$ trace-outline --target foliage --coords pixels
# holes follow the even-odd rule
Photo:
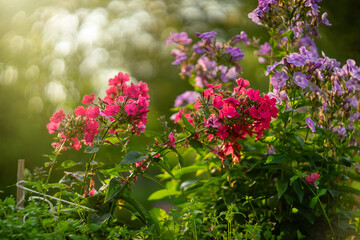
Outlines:
[[[198,42],[194,43],[186,33],[171,34],[167,42],[176,46],[173,52],[175,59],[173,63],[181,68],[181,77],[188,80],[194,91],[186,92],[177,98],[172,119],[176,126],[163,121],[164,132],[160,133],[146,131],[149,98],[147,84],[142,82],[128,84],[130,76],[121,73],[110,79],[106,97],[95,99],[94,94],[84,96],[83,103],[89,107],[78,106],[72,115],[65,115],[61,109],[52,116],[47,127],[50,134],[57,133],[54,144],[54,155],[49,155],[48,176],[34,175],[35,182],[27,181],[26,186],[34,188],[45,198],[45,194],[52,193],[58,200],[55,211],[30,203],[23,211],[15,211],[12,198],[3,202],[4,225],[21,225],[26,229],[28,224],[35,226],[35,234],[52,234],[54,225],[59,226],[70,220],[68,228],[59,230],[64,238],[76,236],[86,232],[91,239],[105,236],[114,238],[153,239],[344,239],[359,235],[359,212],[357,208],[359,189],[359,124],[360,70],[352,59],[343,66],[323,54],[321,59],[313,39],[319,35],[317,29],[320,24],[330,25],[325,13],[321,15],[316,1],[270,1],[259,1],[259,6],[248,15],[256,24],[266,27],[270,40],[261,45],[255,40],[249,41],[244,31],[225,43],[217,42],[214,31],[197,34]],[[269,77],[270,87],[268,94],[260,95],[259,91],[249,88],[250,81],[243,79],[239,62],[245,55],[236,44],[254,48]],[[133,196],[131,186],[141,176],[151,179],[163,187],[149,196],[150,201],[169,199],[174,208],[168,212],[160,208],[145,209]],[[61,164],[63,169],[82,167],[82,171],[67,171],[59,183],[49,183],[49,177],[62,152],[71,149],[81,150],[83,145],[87,146],[83,152],[90,155],[88,163],[66,161]],[[97,151],[115,146],[124,154],[117,164],[104,164],[96,159]],[[132,135],[152,138],[152,142],[143,149],[128,151],[127,145]],[[155,165],[163,172],[154,177],[147,170]],[[168,159],[172,155],[177,156],[178,166],[170,166]],[[184,154],[192,154],[194,160],[189,165],[184,162]],[[9,227],[3,236],[17,236],[18,232]],[[31,211],[38,213],[35,218],[20,222]],[[121,218],[127,212],[131,212],[131,219]],[[65,198],[70,206],[63,204]]]

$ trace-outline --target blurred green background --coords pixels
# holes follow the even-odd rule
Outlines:
[[[176,96],[189,89],[189,85],[178,77],[178,68],[172,65],[171,49],[164,44],[170,33],[185,31],[193,38],[197,32],[217,31],[219,38],[225,41],[244,30],[250,38],[255,36],[265,41],[266,35],[263,29],[250,21],[246,15],[258,6],[256,0],[130,0],[115,1],[83,0],[66,0],[62,1],[48,0],[0,0],[0,176],[1,198],[15,193],[17,159],[26,159],[26,168],[31,169],[42,166],[47,159],[42,155],[52,153],[52,136],[47,133],[46,125],[53,112],[61,108],[70,113],[81,101],[83,95],[93,93],[99,96],[104,96],[108,79],[121,71],[129,73],[132,79],[147,82],[150,88],[151,108],[147,129],[162,131],[157,118],[162,115],[168,117],[172,114],[169,110],[173,105]],[[335,58],[344,63],[349,57],[360,63],[360,21],[356,14],[360,7],[360,0],[325,0],[320,5],[329,13],[328,18],[333,26],[320,28],[321,38],[316,40],[318,47],[330,57]],[[250,50],[245,50],[245,58],[243,62],[244,76],[250,80],[252,87],[264,91],[268,88],[266,79],[263,75],[263,69]],[[84,156],[81,152],[73,150],[65,154],[63,160],[70,159],[78,161],[86,161],[88,156]],[[101,155],[101,161],[110,162],[119,161],[116,149]],[[131,150],[141,149],[146,142],[136,138]],[[148,187],[143,187],[145,197],[149,192]]]

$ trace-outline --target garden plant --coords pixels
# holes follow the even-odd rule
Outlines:
[[[318,0],[259,0],[258,7],[248,15],[254,23],[263,27],[268,33],[267,41],[251,38],[243,31],[227,41],[218,41],[216,31],[197,33],[192,39],[184,32],[171,34],[165,44],[173,47],[174,65],[179,67],[181,78],[188,82],[191,89],[176,97],[171,119],[158,118],[163,126],[163,133],[145,129],[151,100],[147,83],[132,81],[127,73],[121,73],[108,80],[108,88],[103,98],[90,94],[83,97],[82,105],[76,108],[73,113],[66,113],[61,109],[52,116],[47,127],[49,134],[54,134],[54,150],[44,168],[34,170],[31,180],[25,181],[25,187],[39,191],[38,197],[27,202],[24,209],[17,211],[13,197],[0,201],[0,238],[12,239],[267,239],[356,239],[359,235],[360,156],[359,131],[360,69],[351,58],[344,64],[328,57],[316,47],[314,39],[319,37],[318,26],[331,26],[326,13],[322,13]],[[244,48],[252,49],[263,67],[270,88],[265,95],[251,88],[251,79],[243,79],[241,63]],[[152,193],[148,200],[167,200],[171,205],[170,211],[159,208],[146,209],[132,194],[132,187],[139,177],[149,178],[162,188]],[[107,164],[96,158],[99,153],[114,147],[121,157],[117,163]],[[87,163],[61,159],[63,151],[74,151],[74,149],[89,155]],[[139,136],[147,138],[151,142],[138,149],[131,149],[129,143]],[[54,166],[63,168],[65,175],[56,183],[49,182]],[[161,174],[151,175],[150,168],[160,170]],[[124,213],[131,213],[131,220],[123,220]],[[174,165],[169,159],[175,156],[178,162]],[[51,199],[43,194],[51,194],[56,200]],[[192,162],[185,161],[184,156],[190,157]]]

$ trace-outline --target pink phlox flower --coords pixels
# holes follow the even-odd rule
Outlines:
[[[271,117],[270,107],[269,104],[265,103],[263,103],[263,105],[262,103],[258,109],[258,111],[261,117],[265,119],[270,119]]]
[[[138,108],[136,104],[134,103],[130,103],[124,106],[126,107],[124,108],[127,114],[130,115],[136,115],[138,112]]]
[[[89,196],[91,196],[95,194],[96,192],[97,194],[97,190],[94,188],[92,189],[91,190],[88,195]]]
[[[60,125],[60,122],[57,123],[51,122],[49,123],[48,123],[46,127],[47,127],[49,134],[51,134],[55,133],[58,129]]]
[[[141,93],[138,85],[136,85],[132,83],[131,84],[131,85],[124,89],[124,94],[130,97],[134,98],[138,98]]]
[[[168,141],[165,143],[169,149],[171,147],[175,148],[175,136],[174,138],[172,131],[168,136]]]
[[[218,128],[217,136],[221,139],[227,139],[225,138],[229,137],[228,126],[224,125]]]
[[[96,106],[93,107],[89,106],[86,110],[86,115],[90,118],[94,119],[98,117],[100,113],[100,111],[98,107]]]
[[[141,81],[138,83],[138,87],[142,97],[147,97],[145,98],[149,99],[149,95],[148,93],[149,89],[147,83]]]
[[[198,111],[201,107],[201,103],[199,99],[197,99],[195,104],[194,105],[194,109]]]
[[[65,114],[64,114],[62,109],[58,110],[60,111],[54,113],[52,117],[50,118],[50,122],[57,123],[59,123],[65,116]]]
[[[175,124],[179,121],[181,120],[183,112],[184,112],[184,109],[180,109],[179,111],[175,116],[174,122]]]
[[[221,110],[219,112],[220,119],[221,118],[225,117],[230,118],[239,118],[240,116],[239,114],[234,107],[228,106],[226,107],[225,107]]]
[[[127,74],[125,74],[121,72],[119,72],[114,78],[110,78],[109,81],[109,86],[120,86],[124,83],[128,81],[129,81],[129,75]]]
[[[260,119],[261,117],[259,111],[254,107],[256,106],[252,106],[249,110],[249,114],[250,114],[252,118],[256,119]]]
[[[230,98],[227,98],[223,100],[225,104],[231,107],[235,108],[240,105],[240,102],[234,98],[232,97],[228,97]]]
[[[113,116],[117,114],[120,110],[120,109],[119,105],[115,105],[117,104],[113,105],[107,105],[105,111],[103,111],[106,116]]]
[[[81,148],[81,144],[77,137],[73,138],[71,138],[71,141],[70,146],[75,149],[78,150]]]
[[[248,80],[241,78],[240,78],[236,80],[236,82],[240,88],[244,88],[250,86],[250,84]]]
[[[137,102],[138,109],[140,113],[145,111],[149,105],[149,100],[145,97],[140,97]]]
[[[135,162],[135,167],[139,168],[141,165],[141,169],[146,170],[147,170],[147,166],[144,164],[143,164],[145,160],[142,160],[138,162]]]
[[[207,119],[206,118],[205,122],[204,126],[207,128],[211,127],[214,128],[218,128],[222,126],[222,124],[220,122],[218,117],[213,115],[212,115]]]
[[[310,174],[312,175],[308,174],[309,175],[305,176],[305,181],[310,184],[314,185],[316,188],[317,186],[315,182],[319,179],[320,175],[321,174],[315,173]]]
[[[207,87],[212,89],[216,89],[221,87],[221,84],[215,85],[215,86],[211,84],[207,84],[204,86],[208,86]]]
[[[253,90],[252,88],[248,88],[246,92],[250,99],[254,101],[256,101],[260,99],[259,93],[261,92],[258,90]]]
[[[93,94],[90,95],[92,96],[86,95],[84,96],[82,102],[83,104],[87,105],[91,104],[94,100],[95,99],[95,95]]]
[[[224,104],[221,96],[216,94],[214,97],[212,102],[214,107],[217,107],[215,108],[220,109],[223,105]]]
[[[74,111],[75,115],[78,116],[85,116],[87,111],[86,110],[83,106],[78,106]]]
[[[209,97],[213,96],[214,93],[213,88],[207,88],[209,89],[205,89],[203,92],[203,96],[206,98],[211,98]]]

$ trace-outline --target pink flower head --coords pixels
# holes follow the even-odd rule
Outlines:
[[[86,114],[88,117],[93,119],[98,117],[100,113],[100,111],[98,107],[96,106],[93,107],[89,106],[86,110]]]
[[[105,111],[103,111],[106,116],[113,116],[117,114],[120,110],[120,109],[119,105],[115,105],[117,104],[113,105],[107,105]]]
[[[203,92],[203,96],[206,98],[211,98],[209,97],[213,96],[214,93],[213,88],[207,88],[209,89],[205,89]]]
[[[121,85],[126,82],[129,81],[129,75],[127,74],[125,74],[121,72],[119,72],[114,78],[110,78],[109,81],[109,86],[117,86]]]
[[[305,181],[310,184],[315,185],[313,186],[317,187],[315,182],[319,179],[320,175],[321,174],[315,173],[310,174],[312,175],[308,174],[305,178]]]
[[[60,111],[54,113],[52,117],[50,118],[50,122],[55,123],[59,123],[65,116],[65,114],[64,114],[62,109],[58,110]]]
[[[77,107],[74,111],[75,115],[78,116],[85,116],[87,111],[86,110],[83,106],[81,106]]]
[[[229,137],[228,126],[224,125],[218,128],[217,137],[218,135],[220,139],[227,139],[225,138]]]
[[[134,103],[130,103],[124,106],[126,107],[124,108],[128,115],[134,115],[138,113],[138,108],[136,104]]]
[[[95,99],[95,95],[93,94],[90,95],[92,96],[86,95],[84,96],[83,99],[82,103],[87,105],[91,104],[94,100]]]
[[[246,87],[250,86],[250,85],[249,81],[242,78],[240,78],[236,80],[237,83],[240,88]]]
[[[172,132],[171,132],[168,137],[169,141],[168,139],[168,143],[167,141],[166,144],[168,148],[172,146],[173,147],[175,148],[175,139]]]
[[[71,138],[71,141],[70,146],[75,149],[78,150],[81,148],[81,144],[77,137],[73,138]]]
[[[216,94],[215,97],[214,97],[212,102],[213,106],[217,108],[218,109],[220,109],[223,105],[223,101],[221,96]]]
[[[260,98],[259,93],[261,92],[258,90],[253,90],[252,88],[248,88],[246,92],[250,99],[254,101],[259,100]]]
[[[47,127],[49,134],[51,134],[55,133],[58,129],[60,125],[60,122],[57,123],[51,122],[49,123],[48,123],[46,127]]]
[[[174,121],[175,125],[177,122],[181,120],[183,112],[184,112],[184,109],[180,109],[178,113],[175,115]]]
[[[225,107],[221,110],[220,111],[220,116],[221,118],[225,117],[230,118],[239,118],[240,115],[239,114],[234,107],[228,106],[230,107]]]
[[[204,86],[208,86],[207,87],[212,89],[216,89],[221,87],[221,84],[215,85],[215,86],[211,84],[207,84]]]
[[[97,190],[94,188],[89,192],[88,196],[91,196],[95,194],[96,192],[97,194]]]

